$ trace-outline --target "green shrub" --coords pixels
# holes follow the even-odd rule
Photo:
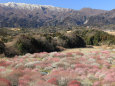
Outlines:
[[[82,38],[76,34],[72,33],[68,33],[70,34],[67,34],[68,39],[69,39],[67,43],[67,44],[69,48],[72,48],[79,47],[77,48],[81,47],[85,47],[86,45],[86,44]]]
[[[28,53],[32,53],[36,52],[37,48],[36,44],[37,45],[38,44],[37,40],[36,40],[33,38],[29,36],[23,35],[21,35],[17,41],[15,45],[18,50],[23,54]]]
[[[61,35],[60,36],[55,38],[55,40],[58,46],[61,46],[66,48],[67,46],[68,48],[67,41],[69,40],[68,37],[63,34]]]
[[[37,39],[37,40],[39,44],[38,49],[40,49],[40,52],[46,51],[47,52],[59,51],[59,49],[58,49],[56,44],[53,38],[49,36],[48,37],[46,36],[42,37],[42,36],[38,38]]]
[[[12,47],[8,47],[10,48],[5,48],[5,52],[4,53],[6,57],[14,57],[16,55],[20,55],[20,53],[14,48]]]
[[[45,39],[47,38],[45,37],[36,38],[36,39],[32,37],[24,35],[22,35],[22,37],[21,35],[15,45],[18,50],[23,54],[30,53],[41,52],[45,52],[43,51],[48,52],[56,51],[57,50],[56,46],[51,39],[49,40]]]
[[[11,42],[13,38],[13,37],[8,36],[6,37],[1,37],[1,40],[5,43]]]
[[[0,54],[4,53],[5,49],[5,46],[3,42],[1,40],[0,43]]]
[[[70,34],[65,34],[58,37],[57,42],[58,45],[61,46],[65,47],[66,48],[74,48],[85,47],[86,45],[83,39],[77,35],[73,33],[68,33]]]
[[[87,45],[99,45],[103,44],[107,45],[111,45],[115,44],[115,36],[109,34],[105,32],[100,30],[96,30],[92,29],[93,30],[90,29],[88,30],[77,30],[73,32],[79,35],[79,36],[83,38]]]

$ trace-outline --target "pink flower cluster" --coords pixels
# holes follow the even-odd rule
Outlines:
[[[42,52],[44,53],[27,54],[23,56],[17,56],[13,58],[6,58],[0,59],[0,86],[115,86],[115,54],[108,51],[103,51],[97,52],[93,51],[93,52],[86,53],[76,52],[68,53],[64,53],[54,52],[50,53]]]

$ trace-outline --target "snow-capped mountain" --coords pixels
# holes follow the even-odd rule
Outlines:
[[[92,19],[93,17],[91,16],[96,16],[102,14],[102,13],[106,13],[108,11],[93,9],[89,8],[85,8],[81,10],[76,10],[64,8],[56,7],[48,5],[37,5],[31,4],[19,3],[10,2],[6,3],[0,3],[0,27],[16,27],[33,28],[37,28],[43,26],[54,26],[61,25],[68,26],[73,25],[71,26],[80,25],[89,24],[89,20],[91,24],[92,22],[93,24],[94,19]],[[98,22],[99,19],[97,17],[98,20],[94,20],[97,22]],[[103,20],[103,17],[102,18]]]
[[[18,3],[13,2],[9,2],[7,3],[0,3],[0,6],[5,7],[13,8],[20,9],[27,9],[31,10],[40,9],[48,9],[54,11],[70,11],[72,9],[61,8],[48,5],[38,5],[32,4]]]

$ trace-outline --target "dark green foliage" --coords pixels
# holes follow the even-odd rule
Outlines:
[[[6,57],[14,57],[16,55],[20,55],[20,54],[15,48],[11,47],[9,48],[5,48],[5,52],[4,53]]]
[[[51,39],[51,41],[46,39],[44,36],[44,38],[42,37],[36,39],[32,37],[24,35],[20,36],[20,37],[16,43],[16,47],[22,54],[29,53],[41,52],[45,52],[43,51],[47,52],[56,51],[56,46],[52,41]]]
[[[85,47],[86,45],[86,44],[83,39],[76,34],[72,33],[66,36],[69,38],[69,39],[67,43],[68,47],[70,48],[81,47]]]
[[[5,48],[5,46],[3,42],[1,40],[0,42],[0,54],[2,54],[4,52]]]
[[[37,37],[34,37],[34,38],[30,36],[26,35],[23,35],[19,37],[15,45],[17,47],[15,48],[19,50],[21,54],[31,53],[40,52],[48,52],[59,51],[60,49],[59,50],[58,46],[68,48],[83,47],[85,47],[85,43],[83,39],[75,34],[71,33],[73,34],[64,34],[66,35],[60,34],[58,38],[57,36],[57,39],[55,39],[56,37],[51,36],[55,34],[45,34],[41,36]]]
[[[60,27],[53,27],[45,28],[43,27],[39,29],[24,29],[24,28],[19,31],[13,31],[9,29],[11,28],[2,29],[0,33],[5,32],[5,36],[3,33],[0,37],[3,42],[5,42],[6,46],[6,47],[4,50],[5,45],[0,45],[4,47],[0,47],[1,50],[0,51],[2,54],[4,51],[5,56],[10,57],[12,57],[16,55],[20,55],[28,53],[48,52],[58,51],[60,50],[64,50],[66,48],[74,48],[85,47],[87,45],[114,45],[115,43],[115,36],[107,34],[106,32],[94,29],[87,29],[84,27],[64,27],[58,26]],[[40,29],[42,30],[44,31],[40,31]],[[46,30],[47,29],[49,30]],[[66,30],[63,30],[64,29]],[[72,30],[69,30],[70,29]],[[25,35],[22,35],[23,34]]]
[[[58,51],[57,46],[52,38],[47,39],[45,38],[43,39],[41,39],[42,46],[41,50],[44,51],[49,52]]]
[[[61,46],[67,48],[68,47],[67,43],[69,39],[68,38],[68,37],[64,35],[60,35],[60,36],[55,38],[56,41],[58,46]]]
[[[110,45],[115,44],[115,36],[109,34],[103,31],[95,30],[77,30],[73,33],[75,33],[82,37],[85,41],[87,45],[103,45],[101,44]]]
[[[93,45],[93,43],[94,37],[90,36],[92,37],[88,37],[86,41],[87,45]]]
[[[7,30],[4,28],[0,28],[0,36],[7,36],[8,34],[7,35]]]
[[[70,33],[68,34],[62,35],[58,37],[57,42],[58,45],[61,46],[65,47],[66,48],[72,48],[81,47],[85,47],[86,45],[83,39],[76,34],[72,33]]]
[[[16,47],[20,52],[24,54],[27,53],[32,53],[36,52],[36,45],[38,44],[36,40],[34,38],[27,36],[24,35],[20,36],[20,37],[16,43]]]
[[[9,36],[5,37],[1,37],[1,39],[4,43],[11,42],[13,38],[11,37],[7,37]]]

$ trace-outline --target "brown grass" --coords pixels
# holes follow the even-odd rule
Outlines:
[[[94,46],[91,48],[78,48],[66,49],[63,51],[61,51],[65,53],[70,52],[78,52],[87,53],[93,51],[98,51],[111,50],[111,52],[113,48],[105,45],[101,46]]]
[[[115,31],[104,31],[107,32],[108,34],[115,35]]]

